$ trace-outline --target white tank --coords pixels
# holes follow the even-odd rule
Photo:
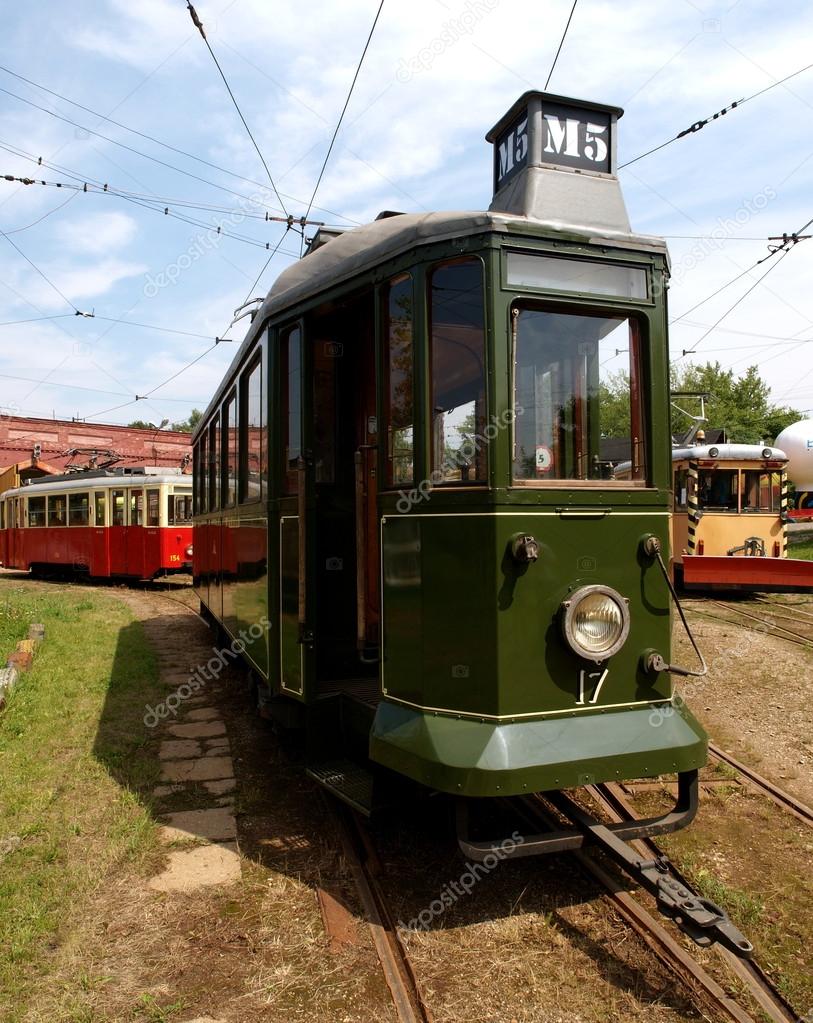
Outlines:
[[[776,439],[775,445],[784,450],[788,458],[787,472],[789,480],[793,483],[797,492],[813,491],[813,418],[800,421],[785,428]]]

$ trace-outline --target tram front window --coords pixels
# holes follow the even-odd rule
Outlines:
[[[640,386],[641,364],[639,328],[633,319],[602,313],[560,313],[528,308],[517,311],[513,374],[515,419],[514,428],[513,481],[522,485],[559,480],[601,481],[615,479],[615,468],[623,463],[624,479],[640,483],[646,481],[643,399]]]
[[[729,512],[736,513],[738,509],[739,477],[738,470],[713,470],[705,472],[701,472],[699,476],[699,506],[707,511]]]
[[[742,508],[743,512],[762,513],[778,513],[781,505],[781,474],[774,472],[749,471],[743,471]]]

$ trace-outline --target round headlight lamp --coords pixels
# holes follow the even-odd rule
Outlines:
[[[601,585],[588,585],[577,590],[562,606],[562,626],[565,639],[574,653],[583,658],[597,662],[602,662],[619,651],[625,642],[629,633],[630,619],[627,601],[614,589]]]

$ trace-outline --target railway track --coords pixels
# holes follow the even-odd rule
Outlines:
[[[813,639],[795,631],[776,624],[775,620],[770,620],[743,609],[734,604],[715,600],[701,602],[705,604],[710,603],[726,611],[732,612],[753,621],[759,625],[749,625],[736,619],[714,614],[705,609],[693,605],[684,607],[689,613],[715,621],[741,628],[748,631],[764,634],[770,633],[781,639],[809,650],[813,650]]]
[[[331,810],[341,840],[343,852],[354,882],[376,950],[400,1023],[433,1023],[433,1018],[423,997],[420,987],[377,877],[381,872],[379,860],[362,819],[354,811],[335,801],[330,801]],[[326,923],[330,927],[330,915],[322,913]]]
[[[664,930],[660,922],[645,912],[639,919],[646,931],[645,937],[649,944],[668,954],[667,963],[720,1012],[738,1023],[752,1021],[753,1017],[729,997],[711,975],[679,945],[671,940],[665,944],[658,931]],[[744,984],[762,1011],[775,1023],[798,1023],[800,1016],[787,1001],[770,978],[753,959],[741,959],[719,945],[714,945],[715,951],[729,970]],[[612,783],[587,787],[591,796],[612,821],[637,820],[637,814],[625,798],[619,785]],[[663,856],[662,850],[650,839],[642,839],[630,843],[643,855],[655,859]],[[670,870],[681,883],[691,891],[693,887],[674,865],[670,863]]]
[[[774,803],[792,814],[798,819],[807,825],[813,827],[813,810],[799,800],[753,770],[713,743],[709,743],[709,755],[718,762],[724,763],[738,772],[750,787],[771,799]]]

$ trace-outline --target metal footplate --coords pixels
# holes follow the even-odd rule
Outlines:
[[[655,897],[659,911],[673,920],[698,945],[707,947],[716,942],[739,957],[750,958],[753,953],[753,945],[733,923],[723,908],[691,891],[686,885],[670,874],[668,858],[663,857],[653,860],[644,860],[606,825],[594,819],[581,807],[562,793],[551,793],[546,795],[553,805],[575,823],[591,841],[602,849],[631,876]]]

